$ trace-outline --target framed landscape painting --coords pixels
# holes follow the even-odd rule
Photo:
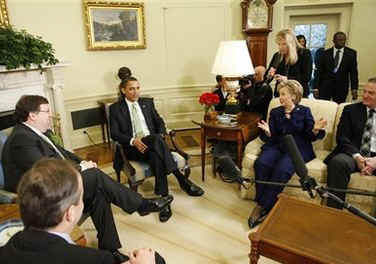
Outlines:
[[[84,9],[85,21],[87,32],[88,46],[88,50],[103,50],[126,49],[142,49],[146,48],[144,14],[144,4],[139,2],[136,3],[128,2],[87,1],[83,1]]]
[[[0,26],[9,26],[9,21],[7,7],[6,0],[0,0]]]

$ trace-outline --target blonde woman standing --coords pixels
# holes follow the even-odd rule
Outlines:
[[[290,29],[285,29],[278,32],[276,38],[276,42],[278,45],[278,51],[273,56],[266,73],[266,78],[270,80],[273,78],[277,81],[273,96],[279,96],[278,89],[279,82],[289,79],[297,80],[303,86],[303,97],[308,97],[309,91],[308,81],[310,81],[312,73],[312,59],[310,51],[302,46],[298,41],[294,32]]]

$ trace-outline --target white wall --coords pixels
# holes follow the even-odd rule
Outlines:
[[[118,81],[115,77],[117,69],[122,66],[128,66],[139,79],[144,93],[154,96],[159,110],[164,116],[168,123],[173,124],[183,121],[188,124],[192,118],[201,118],[202,107],[196,102],[202,91],[210,89],[215,83],[214,76],[210,73],[211,67],[219,41],[225,39],[243,39],[241,28],[241,15],[240,0],[145,0],[145,16],[147,49],[137,50],[87,51],[86,36],[82,0],[7,0],[10,22],[16,27],[42,36],[44,40],[51,42],[56,50],[57,57],[72,64],[66,71],[65,99],[68,122],[71,118],[69,112],[98,106],[96,100],[110,97],[116,94]],[[313,5],[329,3],[348,2],[353,3],[353,12],[351,20],[349,42],[350,46],[358,50],[360,75],[360,81],[364,82],[370,74],[376,75],[372,61],[376,54],[372,44],[376,41],[375,30],[370,24],[376,12],[376,0],[335,1],[313,0],[280,0],[275,4],[274,15],[274,30],[269,37],[269,60],[276,47],[273,37],[275,32],[283,28],[283,19],[286,5],[302,4]],[[69,123],[72,136],[73,146],[78,147],[90,144],[82,130],[74,130]],[[101,141],[101,132],[97,126],[90,129],[96,141]]]

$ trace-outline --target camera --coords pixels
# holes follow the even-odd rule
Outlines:
[[[254,81],[253,79],[253,75],[249,75],[242,77],[239,81],[239,85],[241,89],[247,89],[244,87],[251,85],[252,85],[253,81]]]

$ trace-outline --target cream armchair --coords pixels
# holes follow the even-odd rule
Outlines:
[[[315,141],[313,145],[316,156],[316,158],[306,164],[309,176],[313,177],[318,184],[325,186],[327,181],[327,166],[323,161],[326,157],[334,148],[336,144],[336,132],[337,128],[343,108],[346,104],[337,105],[334,101],[303,99],[300,104],[310,107],[315,120],[322,118],[326,119],[328,123],[326,129],[326,135],[324,139]],[[255,161],[261,150],[263,142],[258,138],[246,145],[242,163],[242,173],[243,177],[254,179],[255,176],[253,166]],[[353,173],[348,187],[365,190],[372,192],[376,192],[376,176],[361,176],[360,173]],[[374,214],[376,205],[376,198],[369,196],[347,195],[347,201],[359,208],[369,213]],[[317,195],[315,199],[311,199],[307,193],[298,188],[285,188],[283,192],[294,197],[316,203],[321,203],[321,198]],[[248,191],[241,186],[241,197],[245,199],[255,199],[255,185],[250,183]],[[279,106],[279,98],[274,98],[269,105],[269,113],[272,108]],[[295,173],[290,180],[289,184],[299,185],[299,178]]]

